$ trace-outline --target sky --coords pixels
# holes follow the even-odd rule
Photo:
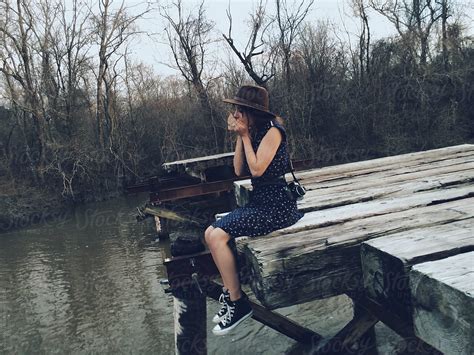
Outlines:
[[[136,58],[152,66],[159,75],[173,75],[179,73],[167,65],[173,62],[169,48],[163,35],[164,22],[156,12],[147,18],[140,21],[139,26],[144,31],[154,33],[152,37],[142,35],[135,40],[131,48]],[[232,14],[233,24],[232,34],[238,48],[244,48],[248,37],[248,25],[249,15],[255,7],[257,0],[205,0],[206,16],[215,23],[215,30],[212,36],[218,39],[222,39],[222,33],[227,34],[229,23],[226,13],[230,2],[230,9]],[[353,35],[357,30],[358,20],[347,15],[351,12],[347,4],[347,0],[316,0],[306,20],[315,23],[319,20],[329,20],[343,30],[344,26]],[[390,24],[378,15],[371,23],[374,38],[384,37],[394,33]],[[227,44],[223,42],[217,42],[211,50],[214,57],[220,58],[224,57]],[[199,0],[182,0],[187,9],[197,5]],[[268,0],[270,9],[273,8],[273,0]],[[292,0],[287,1],[292,4]]]
[[[163,75],[179,75],[178,71],[168,66],[173,62],[169,48],[163,35],[164,22],[157,12],[153,12],[139,22],[141,30],[155,34],[151,37],[143,35],[136,39],[131,47],[135,58],[153,67],[156,73]],[[222,33],[227,34],[229,25],[226,12],[230,5],[233,21],[233,36],[239,48],[244,48],[248,37],[248,28],[247,23],[249,16],[258,0],[205,0],[206,16],[215,23],[215,30],[213,34],[215,38],[222,39]],[[315,24],[318,20],[328,20],[336,26],[339,30],[338,36],[347,40],[351,37],[354,44],[359,25],[359,19],[352,16],[352,12],[348,4],[349,0],[315,0],[307,20]],[[373,40],[395,34],[394,26],[380,15],[372,11],[369,15],[371,34]],[[213,57],[224,59],[227,43],[219,42],[211,48]],[[458,0],[465,8],[464,12],[473,22],[474,6],[472,0]],[[197,0],[183,0],[184,8],[189,9],[197,6],[201,2]],[[268,0],[270,11],[274,6],[274,0]],[[136,3],[136,1],[126,1],[126,5]],[[292,0],[288,0],[289,5],[295,2]],[[474,32],[471,24],[470,33]],[[162,0],[161,4],[167,1]]]

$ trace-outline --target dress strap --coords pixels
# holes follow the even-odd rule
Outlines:
[[[277,122],[272,119],[271,121],[270,119],[270,128],[273,127],[277,127],[280,131],[281,132],[283,137],[283,141],[286,141],[287,137],[286,136],[286,130],[281,124]]]

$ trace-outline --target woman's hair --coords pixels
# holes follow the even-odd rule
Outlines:
[[[279,124],[284,125],[284,121],[282,117],[278,116],[276,116],[276,117],[272,115],[259,110],[255,109],[249,107],[239,106],[239,108],[241,112],[245,112],[253,117],[254,117],[254,123],[256,127],[257,131],[263,128],[261,127],[265,127],[266,123],[267,123],[273,119],[279,123]]]

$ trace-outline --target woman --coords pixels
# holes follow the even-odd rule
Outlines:
[[[252,309],[245,294],[241,290],[234,255],[228,244],[229,239],[241,236],[251,237],[265,235],[275,230],[290,226],[298,221],[304,215],[297,208],[296,201],[289,198],[284,189],[286,185],[284,174],[290,171],[289,156],[287,150],[286,132],[279,118],[269,111],[269,100],[267,90],[258,86],[245,85],[241,87],[233,99],[225,99],[224,102],[234,105],[234,111],[228,128],[238,134],[234,159],[234,169],[237,176],[251,175],[252,191],[249,202],[246,206],[238,208],[212,224],[205,230],[205,239],[224,283],[221,299],[222,307],[213,319],[216,324],[212,332],[217,335],[226,334],[244,320],[252,315]]]

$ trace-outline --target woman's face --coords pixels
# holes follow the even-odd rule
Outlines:
[[[237,105],[233,105],[232,107],[233,117],[236,119],[242,116],[244,112],[243,111],[242,107]]]
[[[246,112],[241,106],[237,105],[233,105],[233,117],[237,120],[242,120],[248,124],[248,126],[251,126],[253,124],[253,120],[251,116],[246,113]]]

